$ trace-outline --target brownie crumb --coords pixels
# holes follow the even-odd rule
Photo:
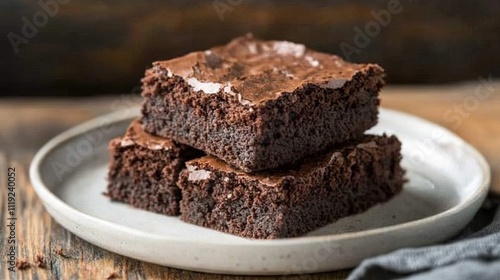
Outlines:
[[[114,272],[110,273],[106,278],[107,279],[114,279],[119,277],[118,273]]]
[[[38,254],[37,254],[35,259],[35,263],[38,268],[46,268],[45,259],[42,255]]]
[[[64,252],[63,248],[57,248],[59,249],[55,249],[54,252],[58,255],[63,257],[67,257],[64,253]]]
[[[30,268],[31,266],[29,262],[25,259],[21,259],[16,261],[16,268],[20,270],[24,270]]]

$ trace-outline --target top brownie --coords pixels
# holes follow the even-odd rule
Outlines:
[[[378,106],[378,93],[383,84],[384,69],[374,64],[357,64],[349,63],[336,56],[307,49],[304,45],[283,41],[262,41],[249,35],[232,40],[225,46],[219,46],[203,52],[193,52],[182,57],[166,61],[154,62],[153,67],[147,70],[143,83],[143,95],[145,99],[142,110],[142,122],[145,130],[154,134],[171,138],[181,143],[187,144],[216,156],[233,166],[247,172],[273,168],[293,163],[304,157],[318,152],[331,145],[358,138],[377,122]]]

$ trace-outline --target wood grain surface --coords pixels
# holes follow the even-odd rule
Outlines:
[[[0,195],[1,243],[2,261],[0,265],[0,279],[105,279],[112,276],[118,279],[204,279],[208,280],[225,279],[343,279],[349,274],[348,270],[338,272],[293,276],[253,277],[240,277],[199,273],[164,267],[138,261],[115,254],[90,244],[73,235],[52,220],[33,191],[28,178],[28,166],[34,154],[44,143],[57,134],[74,125],[98,115],[139,102],[139,98],[123,95],[113,97],[78,99],[8,99],[0,100],[1,137],[0,142]],[[500,83],[478,81],[472,83],[444,86],[409,87],[411,86],[386,87],[382,95],[382,106],[389,108],[393,108],[426,118],[449,128],[475,146],[485,155],[493,170],[493,181],[491,190],[500,194]],[[7,206],[7,167],[16,167],[17,227],[17,260],[26,260],[27,267],[14,273],[8,271],[5,254],[7,250],[6,236]]]

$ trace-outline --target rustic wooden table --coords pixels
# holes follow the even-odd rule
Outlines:
[[[0,126],[1,130],[0,147],[0,195],[1,243],[2,261],[0,265],[0,279],[104,279],[111,276],[122,279],[261,279],[258,277],[239,277],[199,273],[169,268],[142,262],[118,255],[94,246],[76,237],[54,222],[44,209],[30,185],[27,170],[33,155],[46,141],[65,129],[98,115],[138,102],[138,98],[123,96],[100,98],[72,99],[43,98],[39,99],[8,99],[0,100]],[[478,148],[486,157],[493,170],[492,192],[500,193],[500,83],[479,79],[475,82],[457,85],[416,87],[388,86],[382,93],[382,106],[389,108],[393,108],[426,118],[449,128]],[[7,219],[6,210],[7,167],[16,167],[17,195],[17,222],[18,258],[26,260],[29,266],[14,273],[7,271],[4,252],[7,252],[6,231],[4,225]],[[329,273],[295,276],[266,277],[266,279],[344,279],[350,271],[341,271]]]

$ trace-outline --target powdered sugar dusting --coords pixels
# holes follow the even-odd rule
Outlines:
[[[208,94],[213,94],[219,92],[222,86],[222,84],[218,83],[206,82],[202,82],[193,77],[187,79],[188,84],[192,87],[193,87],[194,91],[201,91]]]
[[[305,56],[305,60],[308,62],[309,62],[310,65],[314,67],[318,67],[320,65],[319,61],[314,58],[313,57],[308,55],[309,56]]]
[[[288,78],[292,78],[291,79],[295,78],[295,75],[294,75],[288,71],[286,69],[282,70],[276,67],[273,67],[273,72],[282,74],[283,75]]]
[[[131,146],[135,144],[135,143],[132,139],[128,138],[123,138],[120,143],[120,146],[123,147]]]
[[[223,92],[231,95],[235,95],[235,94],[232,90],[232,85],[231,83],[227,83],[227,85],[223,88]]]
[[[289,72],[285,70],[282,70],[284,71],[280,71],[286,76],[284,77],[291,78],[295,78],[295,76]]]
[[[154,150],[160,150],[164,149],[167,150],[169,149],[164,146],[160,144],[151,144],[149,147],[149,149]]]
[[[249,52],[251,53],[249,54],[256,54],[257,52],[257,47],[256,43],[251,42],[253,43],[248,43],[247,47]]]
[[[274,43],[273,48],[273,49],[277,54],[282,55],[292,55],[296,57],[300,57],[304,55],[306,48],[304,45],[286,41],[279,41]]]
[[[192,181],[205,180],[209,178],[211,174],[211,172],[206,170],[197,170],[193,171],[190,171],[188,178],[188,181]]]
[[[250,105],[253,103],[249,101],[242,98],[241,94],[238,93],[237,96],[239,103],[243,105]]]

